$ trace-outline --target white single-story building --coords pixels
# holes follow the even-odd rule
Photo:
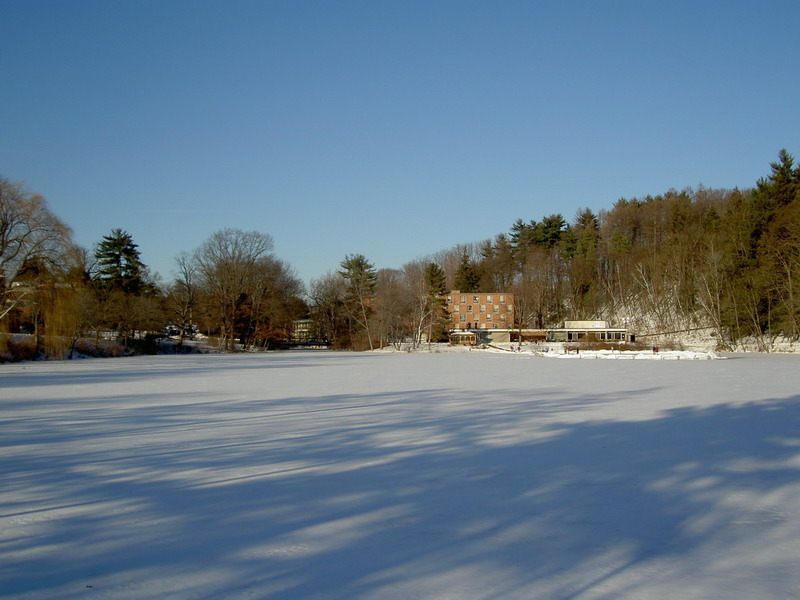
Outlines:
[[[547,329],[546,341],[551,342],[605,342],[614,343],[635,342],[635,335],[629,332],[627,328],[611,328],[606,320],[594,320],[592,321],[565,321],[562,328]]]

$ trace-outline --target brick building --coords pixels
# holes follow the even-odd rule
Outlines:
[[[513,294],[492,292],[488,293],[480,292],[463,293],[455,289],[447,295],[446,302],[451,330],[474,330],[510,329],[514,327],[514,299]]]

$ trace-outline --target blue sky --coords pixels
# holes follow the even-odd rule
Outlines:
[[[368,1],[0,0],[0,174],[46,196],[52,210],[73,228],[77,243],[90,247],[117,226],[128,231],[139,245],[145,263],[169,280],[177,253],[194,249],[223,226],[272,234],[276,255],[290,263],[305,282],[336,268],[346,254],[362,253],[379,268],[394,267],[457,244],[487,239],[507,230],[518,217],[530,221],[559,211],[570,221],[579,208],[609,209],[616,200],[690,187],[749,187],[768,172],[781,147],[800,155],[799,1],[579,1],[375,0]]]

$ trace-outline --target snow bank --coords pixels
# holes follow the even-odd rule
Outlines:
[[[538,356],[563,359],[596,359],[619,360],[700,360],[719,359],[719,355],[713,352],[683,351],[655,351],[651,350],[641,351],[628,351],[602,350],[596,351],[582,350],[577,352],[573,351],[567,352],[540,352],[534,353]]]

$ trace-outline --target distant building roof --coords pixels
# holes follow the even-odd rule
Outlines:
[[[586,321],[571,320],[564,322],[564,329],[608,329],[609,327],[608,322],[604,320],[586,320]]]

